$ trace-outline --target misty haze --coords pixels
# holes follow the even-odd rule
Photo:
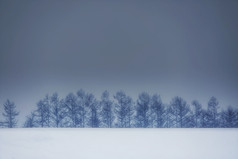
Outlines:
[[[238,1],[233,0],[197,1],[180,0],[156,1],[70,1],[63,0],[53,1],[16,1],[0,0],[0,159],[7,159],[62,159],[68,158],[75,159],[106,158],[165,159],[212,159],[237,159],[238,133],[238,50]]]

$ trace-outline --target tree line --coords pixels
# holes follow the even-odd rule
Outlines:
[[[238,128],[238,109],[231,106],[221,109],[218,101],[215,97],[211,97],[204,108],[196,99],[190,105],[182,98],[177,96],[173,98],[169,104],[164,104],[158,94],[151,95],[145,92],[140,93],[136,101],[135,101],[123,91],[119,91],[111,98],[108,91],[104,91],[99,101],[92,93],[87,93],[81,89],[75,94],[71,93],[61,100],[56,92],[52,95],[47,95],[36,104],[36,108],[27,116],[23,126],[25,128],[32,128],[36,127],[47,128],[53,127],[56,128],[60,127],[73,128]],[[4,111],[2,114],[5,120],[0,122],[0,126],[3,127],[12,128],[17,127],[17,122],[16,118],[19,114],[14,103],[8,100],[4,103]]]

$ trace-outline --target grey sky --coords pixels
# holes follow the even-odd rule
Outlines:
[[[101,2],[65,1],[0,1],[0,105],[4,103],[7,98],[15,102],[23,117],[29,113],[35,106],[37,101],[42,98],[48,93],[58,92],[62,97],[81,88],[98,95],[107,88],[112,94],[119,90],[124,90],[135,99],[142,90],[151,93],[159,93],[167,104],[173,96],[178,95],[183,97],[189,102],[194,99],[198,99],[205,107],[209,98],[214,95],[218,98],[221,106],[233,105],[238,107],[238,53],[238,23],[237,19],[238,13],[238,1],[175,1],[171,1],[117,2],[105,1]]]

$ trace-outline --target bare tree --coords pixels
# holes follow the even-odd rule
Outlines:
[[[109,95],[108,91],[104,91],[102,94],[101,99],[100,105],[101,105],[102,110],[100,114],[102,118],[102,122],[104,127],[110,128],[113,127],[113,122],[115,118],[113,108],[113,102],[109,99]]]
[[[184,100],[180,97],[174,97],[171,102],[171,112],[173,116],[173,127],[181,128],[186,127],[191,127],[189,126],[188,126],[190,121],[189,115],[190,111],[190,109],[185,100]]]
[[[35,112],[36,118],[36,122],[39,127],[50,127],[50,110],[49,97],[47,94],[44,99],[40,100],[37,104],[37,108]]]
[[[30,112],[32,113],[25,118],[27,118],[25,122],[23,127],[27,128],[31,128],[36,127],[36,119],[35,121],[36,114],[35,116],[34,112]]]
[[[68,120],[67,119],[67,123],[66,125],[70,127],[79,127],[81,121],[79,112],[80,108],[78,103],[77,102],[77,97],[72,93],[71,93],[67,95],[65,100],[64,102],[64,106],[66,111],[66,115]]]
[[[126,95],[123,91],[118,91],[114,97],[116,99],[115,110],[116,115],[117,119],[117,127],[124,128],[128,127],[132,127],[132,117],[134,113],[133,102],[132,103],[132,98]]]
[[[63,100],[60,100],[57,93],[54,93],[50,98],[50,103],[51,113],[50,118],[51,116],[51,122],[53,127],[62,127],[62,122],[65,116],[65,113],[63,105]]]
[[[156,128],[161,128],[165,126],[166,120],[166,110],[159,95],[156,94],[152,96],[151,103],[151,116],[153,120],[153,126],[155,125]]]
[[[214,128],[219,126],[218,120],[219,116],[218,112],[217,109],[218,111],[218,106],[219,102],[218,101],[215,97],[211,97],[208,103],[207,118],[207,127],[209,127]]]
[[[193,100],[195,101],[192,101],[192,105],[194,106],[194,115],[193,113],[194,121],[194,127],[198,128],[203,126],[202,125],[202,123],[201,125],[203,115],[202,112],[203,114],[202,110],[202,106],[197,100]]]
[[[150,126],[150,111],[149,113],[150,107],[150,95],[147,93],[144,92],[140,94],[138,100],[137,99],[136,112],[135,120],[136,124],[136,127],[141,127],[145,128]]]
[[[90,93],[91,94],[87,94],[86,99],[87,99],[86,101],[86,105],[89,109],[89,115],[88,119],[89,119],[88,123],[89,127],[96,128],[96,127],[100,127],[99,110],[100,112],[99,108],[100,106],[98,102],[94,96],[94,95]]]
[[[18,117],[19,113],[20,112],[16,111],[16,107],[14,103],[12,102],[9,101],[11,100],[7,100],[4,105],[4,113],[2,113],[5,118],[5,122],[4,120],[3,125],[9,128],[13,128],[17,126],[17,122],[16,117],[17,115]]]
[[[238,110],[233,108],[234,107],[229,106],[227,110],[223,110],[221,114],[221,118],[219,122],[220,122],[220,127],[231,128],[237,128],[238,126]]]
[[[87,123],[87,110],[88,108],[86,107],[87,95],[83,89],[80,89],[77,93],[79,107],[80,121],[80,127],[84,127],[82,128],[86,127]]]

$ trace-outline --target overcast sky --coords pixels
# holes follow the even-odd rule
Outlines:
[[[75,92],[81,88],[93,93],[99,97],[102,92],[107,89],[113,94],[118,90],[123,90],[135,99],[141,91],[145,91],[152,94],[157,92],[165,103],[169,103],[172,97],[176,95],[183,97],[189,104],[194,99],[199,100],[206,108],[209,97],[214,96],[218,98],[221,107],[231,105],[238,107],[238,1],[175,1],[136,1],[132,2],[124,1],[113,2],[109,1],[94,2],[82,1],[0,1],[0,104],[2,105],[8,98],[16,103],[23,119],[30,111],[36,107],[36,103],[48,93],[58,92],[62,98],[70,92]]]

